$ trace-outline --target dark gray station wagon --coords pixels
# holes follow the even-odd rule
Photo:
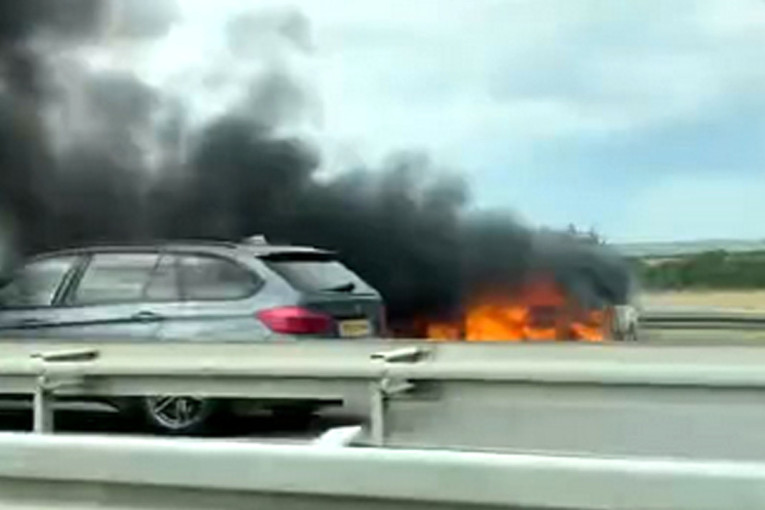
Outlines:
[[[215,242],[177,242],[143,246],[97,246],[48,253],[31,259],[0,290],[0,336],[7,338],[52,338],[66,340],[108,339],[146,341],[169,339],[213,341],[266,341],[281,335],[324,338],[360,338],[384,335],[384,308],[379,294],[340,262],[332,252],[305,247],[271,245],[259,236],[237,243]],[[140,407],[154,426],[173,432],[192,432],[203,424],[216,406],[210,400],[170,397],[148,397],[141,400]]]

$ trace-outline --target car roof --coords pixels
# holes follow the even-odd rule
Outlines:
[[[54,256],[81,255],[87,254],[113,252],[170,251],[217,254],[230,254],[234,252],[246,252],[257,257],[265,257],[278,254],[298,253],[332,254],[332,251],[305,246],[299,246],[276,244],[265,244],[246,242],[241,243],[211,240],[185,240],[183,241],[160,241],[152,243],[146,243],[94,244],[51,251],[37,254],[34,258],[48,258]]]

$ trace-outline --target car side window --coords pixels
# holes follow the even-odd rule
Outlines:
[[[68,272],[72,269],[77,259],[76,255],[69,257],[58,257],[32,262],[23,268],[12,281],[0,290],[0,306],[8,308],[43,307],[52,305],[56,293]]]
[[[195,255],[180,256],[181,277],[185,300],[226,300],[241,299],[252,295],[257,289],[258,281],[255,275],[239,265],[221,258]]]
[[[144,299],[147,301],[180,301],[181,299],[176,259],[174,255],[163,255],[158,263],[144,292]]]
[[[159,260],[158,254],[150,253],[105,253],[93,255],[80,280],[72,299],[73,304],[83,305],[134,302],[141,300],[145,289],[149,283],[152,273]]]

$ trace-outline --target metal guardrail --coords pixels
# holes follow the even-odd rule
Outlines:
[[[34,393],[42,364],[46,364],[49,377],[82,377],[80,388],[64,388],[62,393],[110,396],[160,394],[199,394],[203,396],[257,397],[260,382],[278,380],[280,387],[262,386],[264,396],[323,395],[322,383],[377,380],[385,373],[395,376],[442,380],[491,380],[513,382],[673,385],[730,385],[765,386],[765,349],[739,346],[664,347],[636,343],[592,344],[440,343],[411,341],[333,342],[291,342],[268,344],[172,342],[152,343],[87,342],[26,342],[0,341],[0,394]],[[307,381],[313,385],[310,391],[293,391],[289,381]],[[86,354],[85,358],[70,359],[73,354]],[[394,353],[386,360],[377,353]],[[407,363],[397,360],[402,352]]]
[[[428,350],[421,346],[371,352],[366,363],[372,369],[365,371],[351,365],[343,372],[331,369],[312,358],[302,360],[311,368],[307,368],[293,359],[284,366],[284,359],[271,359],[264,374],[261,360],[253,365],[254,371],[227,371],[227,362],[213,369],[209,366],[198,375],[203,379],[232,377],[230,384],[221,386],[219,397],[239,396],[259,399],[341,400],[354,390],[351,386],[366,385],[369,389],[372,437],[375,444],[383,444],[386,401],[392,395],[406,391],[412,386],[405,383],[395,386],[388,374],[389,364],[415,362],[423,358]],[[110,391],[114,377],[125,377],[120,371],[105,370],[96,363],[101,357],[101,349],[87,348],[53,351],[45,351],[32,354],[31,358],[37,361],[37,376],[33,394],[33,431],[40,433],[52,432],[54,427],[53,407],[56,393],[110,396],[122,394]],[[175,363],[162,373],[153,371],[131,374],[136,379],[144,377],[165,379],[165,383],[176,376],[195,377],[190,371],[179,374],[174,371],[179,365]],[[250,383],[271,385],[255,394],[243,394],[241,387],[244,378]],[[149,385],[138,395],[157,395],[162,389]],[[274,372],[275,365],[283,367],[278,373]],[[183,385],[185,395],[190,389],[189,385]],[[204,390],[193,393],[206,396]],[[193,367],[197,360],[189,359]],[[328,384],[332,389],[321,388]],[[337,362],[327,358],[330,364]],[[286,389],[279,385],[292,386]]]
[[[371,384],[370,391],[370,428],[369,441],[372,445],[381,446],[385,445],[386,429],[386,413],[391,398],[415,389],[415,385],[406,379],[396,378],[394,374],[394,364],[401,363],[415,363],[421,360],[430,352],[423,347],[412,346],[388,351],[375,352],[371,355],[371,359],[382,363],[382,368],[378,379]]]
[[[679,308],[681,309],[654,309],[644,310],[640,313],[639,320],[640,327],[646,329],[699,329],[744,330],[759,329],[765,331],[765,313],[749,310],[709,309]]]
[[[75,388],[83,386],[83,380],[81,376],[64,380],[55,380],[49,373],[51,364],[62,363],[91,362],[99,357],[99,351],[95,349],[72,350],[37,353],[33,354],[32,358],[41,362],[33,397],[33,431],[39,433],[52,432],[54,425],[53,403],[55,399],[55,391],[60,390],[68,386]]]
[[[538,345],[398,342],[297,342],[278,344],[117,343],[69,344],[49,342],[19,344],[0,342],[0,393],[38,395],[37,431],[50,430],[52,424],[44,408],[55,396],[98,396],[189,395],[213,398],[254,399],[341,400],[358,404],[359,415],[368,416],[366,444],[402,447],[452,447],[476,450],[526,450],[614,455],[675,455],[696,458],[727,458],[765,460],[765,435],[760,432],[765,421],[765,349],[737,347],[659,347],[642,344],[587,345],[583,344]],[[83,351],[96,350],[98,355],[72,356]]]
[[[640,341],[666,345],[765,345],[765,315],[762,311],[709,308],[662,308],[660,309],[645,309],[641,311],[638,327],[638,336]]]
[[[360,508],[419,510],[438,508],[488,508],[594,510],[718,510],[726,508],[759,510],[765,506],[765,463],[695,461],[670,459],[572,457],[541,455],[491,454],[434,450],[402,450],[270,445],[214,440],[0,434],[0,507],[7,509],[47,508],[152,509],[213,509],[270,508],[312,510]]]

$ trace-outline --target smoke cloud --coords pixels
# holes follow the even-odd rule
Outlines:
[[[0,59],[4,72],[0,111],[0,219],[25,253],[89,242],[205,237],[235,239],[259,233],[276,240],[338,249],[344,261],[383,293],[393,320],[452,316],[468,296],[482,289],[501,288],[509,292],[533,271],[546,270],[589,305],[626,301],[630,278],[622,261],[602,247],[584,243],[569,235],[534,232],[508,216],[469,213],[469,186],[458,174],[447,172],[424,153],[402,151],[376,167],[347,169],[330,179],[320,179],[321,151],[295,128],[314,106],[310,93],[288,65],[289,55],[307,55],[312,46],[308,20],[292,10],[239,15],[226,25],[216,57],[192,64],[164,81],[151,80],[129,66],[97,65],[104,47],[151,50],[151,42],[166,36],[180,19],[172,3],[93,0],[5,0],[0,7]]]

